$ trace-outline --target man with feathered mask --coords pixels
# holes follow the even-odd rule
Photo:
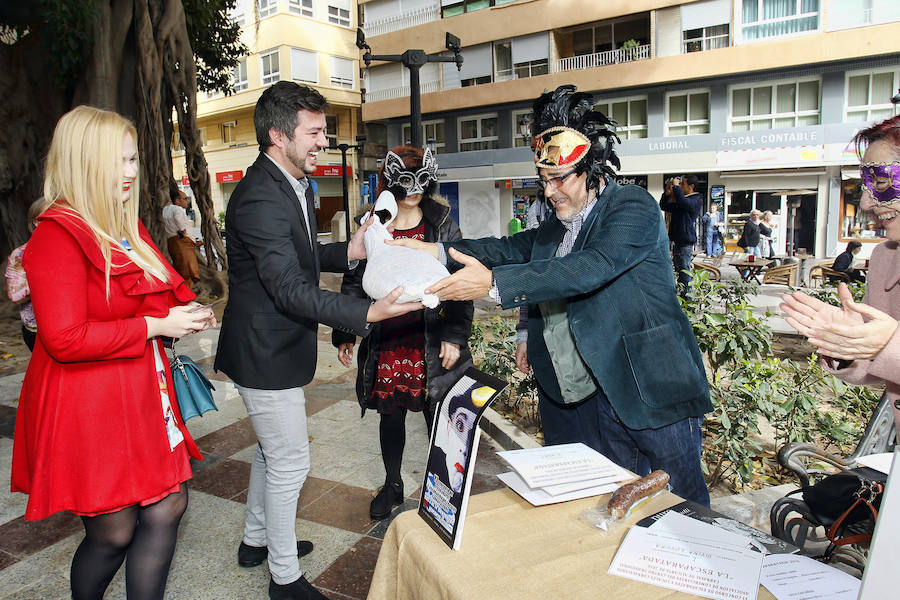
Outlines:
[[[446,261],[452,275],[429,288],[443,299],[466,300],[489,295],[505,308],[529,306],[527,355],[539,386],[539,407],[547,444],[583,442],[641,476],[659,468],[669,473],[674,493],[708,506],[709,497],[700,466],[702,417],[712,410],[704,368],[692,328],[678,303],[667,236],[657,202],[640,186],[618,186],[613,177],[620,163],[613,147],[616,140],[615,123],[593,108],[593,97],[566,84],[534,101],[532,128],[535,146],[535,165],[543,191],[555,212],[538,227],[509,237],[427,244],[399,240],[392,242],[428,251]]]

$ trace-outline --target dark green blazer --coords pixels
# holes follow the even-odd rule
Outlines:
[[[529,305],[528,356],[541,389],[554,401],[561,401],[561,392],[543,337],[543,324],[537,303],[558,298],[568,299],[568,322],[583,359],[622,421],[632,429],[656,428],[713,410],[701,356],[689,322],[676,297],[669,243],[658,204],[643,188],[609,182],[586,219],[570,254],[560,258],[554,256],[566,230],[553,214],[540,227],[508,237],[450,242],[444,245],[475,257],[492,270],[504,308]],[[451,260],[451,271],[461,266]]]

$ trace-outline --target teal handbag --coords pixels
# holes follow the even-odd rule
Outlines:
[[[213,410],[218,410],[213,399],[212,392],[215,388],[194,361],[185,355],[173,354],[170,365],[174,382],[174,390],[177,402],[184,422],[192,418]]]

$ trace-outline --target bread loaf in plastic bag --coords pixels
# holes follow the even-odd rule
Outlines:
[[[434,308],[440,303],[439,298],[433,294],[426,294],[425,289],[449,275],[448,270],[430,254],[404,247],[385,244],[383,240],[392,240],[393,236],[386,228],[396,217],[398,210],[396,201],[391,191],[384,191],[379,196],[373,209],[376,219],[365,232],[364,236],[367,258],[367,265],[362,281],[363,290],[371,297],[377,300],[386,296],[398,286],[402,286],[404,290],[397,303],[420,301],[429,308]]]

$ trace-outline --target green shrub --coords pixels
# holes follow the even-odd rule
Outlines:
[[[540,420],[537,405],[537,392],[533,372],[526,375],[517,369],[515,361],[516,343],[516,319],[498,316],[488,319],[473,320],[472,334],[470,340],[470,346],[476,368],[510,383],[506,389],[494,402],[493,407],[501,412],[512,413],[524,421],[524,425],[539,426]]]

